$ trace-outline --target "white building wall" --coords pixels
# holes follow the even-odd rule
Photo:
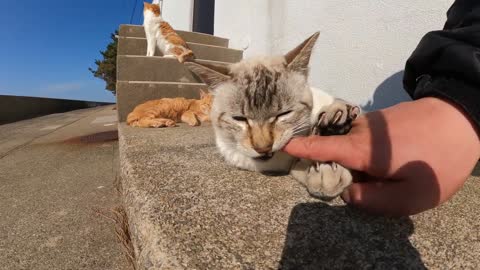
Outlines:
[[[241,49],[247,44],[246,57],[267,53],[284,53],[298,44],[318,29],[321,33],[311,63],[311,84],[328,91],[339,97],[361,104],[368,110],[383,108],[408,99],[402,87],[402,72],[405,62],[424,34],[429,31],[441,29],[446,19],[446,12],[454,0],[437,0],[433,1],[415,0],[382,0],[250,0],[246,1],[218,0],[215,7],[215,35],[231,38],[231,47]]]
[[[270,27],[271,20],[269,15],[270,11],[269,0],[241,0],[237,1],[231,0],[215,0],[214,35],[231,39],[228,47],[245,50],[244,57],[270,53],[271,46]]]
[[[168,22],[177,30],[192,31],[193,19],[193,14],[194,0],[163,0],[162,11],[162,17]]]

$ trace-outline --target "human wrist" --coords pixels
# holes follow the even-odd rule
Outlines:
[[[463,108],[454,102],[445,98],[435,97],[425,97],[415,101],[423,108],[431,111],[434,115],[438,115],[442,117],[445,117],[445,121],[450,124],[451,123],[455,123],[456,128],[460,127],[457,131],[465,133],[465,135],[472,138],[472,142],[476,142],[475,146],[480,156],[480,130],[479,128],[472,119],[465,111]],[[473,135],[469,136],[467,134]]]

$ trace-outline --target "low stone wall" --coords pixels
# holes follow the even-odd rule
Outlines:
[[[48,98],[32,97],[18,96],[0,95],[0,124],[4,124],[54,113],[60,113],[78,109],[89,108],[104,105],[112,104],[113,103],[72,100]]]

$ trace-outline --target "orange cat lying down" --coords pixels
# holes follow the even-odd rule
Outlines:
[[[201,122],[210,121],[209,115],[213,98],[212,94],[201,90],[200,93],[200,100],[195,99],[175,98],[166,98],[155,100],[151,100],[137,106],[135,108],[127,117],[127,124],[134,127],[172,127],[176,126],[176,122],[181,121],[193,126],[198,126]]]

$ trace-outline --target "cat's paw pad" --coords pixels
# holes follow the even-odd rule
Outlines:
[[[315,162],[307,169],[306,186],[309,193],[314,197],[324,200],[328,201],[333,199],[342,193],[344,189],[348,187],[352,182],[352,177],[351,172],[347,169],[336,163],[325,163]]]
[[[349,103],[340,99],[336,99],[333,103],[325,107],[319,114],[318,118],[317,123],[314,127],[312,133],[318,135],[326,136],[331,135],[342,135],[347,133],[350,131],[353,120],[354,120],[360,115],[361,111],[360,107]]]

